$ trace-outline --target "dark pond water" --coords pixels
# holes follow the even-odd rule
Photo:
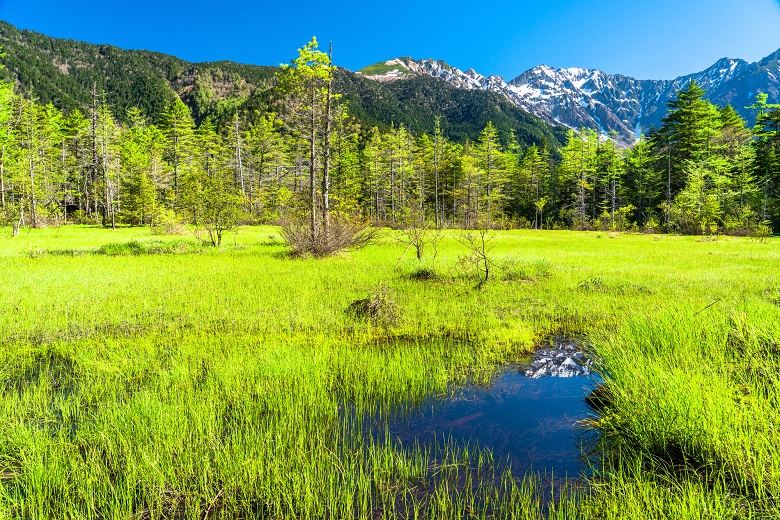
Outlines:
[[[446,395],[431,397],[418,408],[395,419],[389,425],[391,437],[405,444],[417,443],[434,448],[447,438],[461,445],[475,445],[491,449],[500,468],[510,464],[513,475],[522,476],[531,470],[557,479],[565,477],[575,478],[587,471],[588,466],[585,454],[595,443],[595,436],[577,423],[592,414],[583,399],[598,385],[598,379],[576,342],[559,338],[547,348],[540,349],[527,362],[503,367],[488,387],[470,386],[459,388]]]

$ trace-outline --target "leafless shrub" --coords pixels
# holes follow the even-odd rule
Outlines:
[[[296,256],[310,256],[321,257],[331,255],[341,251],[359,249],[373,242],[377,237],[378,230],[362,220],[333,215],[328,226],[321,223],[316,226],[313,233],[308,222],[302,219],[292,219],[284,221],[281,226],[281,235],[289,247],[292,254]]]
[[[397,263],[396,268],[408,251],[413,248],[418,261],[422,261],[427,251],[431,252],[432,259],[435,260],[438,254],[438,248],[443,237],[442,230],[433,228],[433,222],[425,222],[422,218],[411,217],[404,225],[396,238],[401,244],[408,244]]]
[[[471,265],[476,272],[479,280],[477,288],[480,288],[489,280],[491,269],[495,264],[490,253],[494,245],[493,243],[494,235],[490,234],[490,230],[485,227],[481,227],[473,231],[465,232],[459,237],[459,241],[469,249],[469,254],[461,258],[461,265]]]

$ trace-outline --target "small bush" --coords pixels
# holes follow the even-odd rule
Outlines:
[[[140,255],[146,253],[146,246],[142,245],[139,241],[129,241],[131,242],[119,243],[111,243],[100,246],[95,252],[97,254],[111,256],[119,256]]]
[[[333,215],[327,230],[323,224],[319,223],[316,228],[316,233],[312,233],[310,224],[303,219],[296,219],[283,222],[281,228],[281,234],[293,255],[302,257],[311,256],[319,257],[328,256],[342,251],[361,248],[373,242],[377,236],[377,230],[364,221]]]
[[[419,266],[413,271],[409,274],[409,278],[413,280],[424,281],[432,281],[440,279],[440,276],[436,269],[430,266]]]
[[[162,235],[180,235],[185,232],[185,228],[181,221],[173,210],[162,208],[154,218],[152,224],[151,229],[153,234]]]
[[[386,327],[396,324],[399,318],[399,309],[392,297],[392,290],[387,286],[381,283],[374,291],[365,298],[353,301],[347,308],[347,313],[359,318],[369,319],[373,325]]]
[[[749,234],[750,238],[759,242],[763,243],[767,242],[768,239],[772,237],[772,229],[767,223],[761,223],[756,225],[754,229]]]

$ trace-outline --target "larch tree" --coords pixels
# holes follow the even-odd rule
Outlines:
[[[498,133],[493,124],[489,121],[481,133],[476,148],[476,152],[479,166],[483,172],[483,194],[485,202],[485,224],[488,229],[492,228],[493,218],[500,211],[505,194],[506,172],[503,153],[498,137]]]
[[[289,64],[283,64],[277,77],[282,90],[286,93],[283,117],[293,132],[298,134],[308,142],[309,150],[309,185],[308,189],[309,207],[309,230],[312,241],[316,242],[320,226],[326,233],[330,220],[329,190],[330,186],[330,141],[332,100],[333,96],[332,83],[334,69],[329,55],[319,50],[316,38],[312,38],[310,42],[297,51],[300,55]],[[318,183],[319,151],[322,151],[323,167],[321,181]],[[318,197],[318,184],[321,188],[321,197]],[[322,218],[317,217],[321,207]]]

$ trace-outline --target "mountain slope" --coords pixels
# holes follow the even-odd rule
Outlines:
[[[399,58],[369,67],[359,72],[367,78],[388,83],[418,75],[425,75],[442,79],[459,88],[472,91],[492,91],[503,96],[514,104],[540,117],[551,124],[560,124],[573,128],[590,127],[605,133],[615,133],[618,140],[627,144],[632,143],[638,134],[660,124],[667,111],[666,103],[677,95],[678,91],[694,79],[708,92],[708,99],[719,105],[731,104],[752,124],[755,116],[746,106],[752,104],[757,92],[766,92],[772,101],[780,100],[780,50],[755,64],[726,58],[720,60],[706,70],[671,80],[638,80],[624,75],[610,75],[598,70],[574,68],[561,69],[543,65],[530,69],[507,83],[500,76],[483,76],[472,69],[462,71],[441,61],[426,59]]]
[[[220,108],[220,103],[236,103],[242,101],[259,88],[268,88],[275,68],[249,66],[228,62],[202,63],[190,63],[175,57],[153,52],[125,50],[109,45],[95,45],[73,40],[52,38],[32,31],[20,30],[5,22],[0,22],[0,44],[6,52],[4,78],[14,80],[21,91],[65,110],[84,108],[91,102],[93,84],[98,92],[106,92],[106,101],[121,120],[129,107],[138,107],[155,120],[177,93],[190,106],[198,119]]]
[[[349,104],[351,113],[359,119],[372,126],[403,125],[412,132],[433,134],[436,116],[440,117],[442,133],[450,139],[459,142],[476,139],[488,121],[492,121],[504,143],[508,143],[513,131],[520,144],[527,145],[545,140],[552,146],[557,147],[565,143],[567,129],[550,125],[511,103],[499,94],[488,91],[472,92],[455,87],[440,79],[419,75],[388,83],[376,83],[346,70],[340,70],[337,79],[338,90],[345,93],[344,97]]]
[[[222,122],[238,110],[269,110],[275,95],[272,91],[277,68],[237,64],[231,62],[193,63],[160,53],[119,49],[109,45],[95,45],[71,40],[52,38],[32,31],[20,30],[0,20],[0,44],[6,53],[3,79],[15,81],[22,92],[65,110],[86,109],[90,104],[93,84],[98,93],[106,91],[106,101],[119,119],[123,119],[128,108],[137,106],[153,120],[157,119],[167,104],[178,95],[192,110],[197,122],[209,115]],[[408,82],[380,84],[340,68],[337,74],[337,88],[349,103],[351,113],[364,125],[386,127],[403,124],[414,133],[433,132],[435,117],[440,116],[443,135],[455,141],[475,140],[488,121],[493,121],[506,143],[513,131],[524,146],[546,140],[555,148],[565,140],[565,128],[556,128],[519,108],[498,94],[486,91],[470,94],[447,83],[418,75],[410,76]]]

